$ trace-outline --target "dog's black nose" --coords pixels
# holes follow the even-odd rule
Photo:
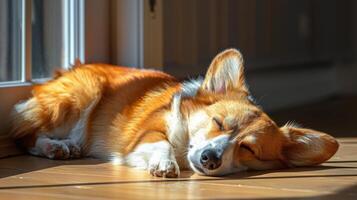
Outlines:
[[[204,150],[201,155],[200,161],[203,167],[209,170],[213,170],[219,168],[221,164],[221,160],[217,155],[217,153],[213,150],[215,149],[206,149],[208,150]]]

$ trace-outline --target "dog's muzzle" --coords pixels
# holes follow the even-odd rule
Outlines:
[[[221,167],[223,161],[223,156],[227,147],[229,144],[229,137],[227,136],[220,136],[216,138],[199,147],[193,148],[195,149],[190,150],[189,155],[189,160],[194,168],[204,174],[209,171],[213,171]]]

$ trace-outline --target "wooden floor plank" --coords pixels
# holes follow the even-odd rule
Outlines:
[[[93,159],[86,159],[66,161],[56,161],[30,156],[19,156],[0,159],[0,199],[89,199],[234,199],[238,198],[243,199],[310,199],[357,199],[357,138],[343,138],[339,139],[341,145],[340,150],[330,161],[320,166],[272,171],[257,171],[243,172],[225,177],[208,177],[196,175],[189,171],[183,172],[181,177],[177,179],[165,179],[152,177],[145,171],[119,166]]]
[[[89,186],[72,186],[64,188],[53,188],[19,189],[5,191],[3,195],[30,196],[39,199],[48,199],[49,197],[79,199],[122,199],[126,198],[131,199],[190,199],[196,198],[205,199],[217,199],[218,197],[224,199],[233,199],[238,197],[243,198],[270,198],[277,197],[284,198],[291,197],[293,191],[259,187],[246,187],[237,185],[231,186],[223,186],[194,182],[157,182],[159,183],[152,182],[150,183],[122,184]],[[319,195],[320,193],[313,191],[299,191],[294,195],[297,197],[309,197]]]

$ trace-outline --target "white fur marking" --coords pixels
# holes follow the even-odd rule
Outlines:
[[[189,81],[185,81],[182,85],[181,91],[182,97],[192,97],[196,96],[196,95],[202,84],[203,80],[202,78],[197,78],[199,79],[193,79]]]
[[[125,163],[124,159],[123,159],[121,154],[117,152],[115,152],[111,154],[109,158],[109,159],[112,163],[114,165],[121,165]]]
[[[34,108],[37,107],[37,103],[35,99],[34,98],[30,98],[32,99],[26,100],[16,104],[14,107],[14,109],[17,114],[21,114],[24,118],[26,120],[30,120],[30,121],[34,118],[36,118],[36,116],[33,116],[33,112],[26,112],[26,111]]]
[[[44,151],[46,146],[50,141],[50,139],[44,136],[41,136],[37,138],[35,145],[33,148],[29,149],[29,153],[33,155],[42,156],[44,156]]]
[[[28,105],[29,100],[26,101],[23,101],[19,103],[16,104],[14,108],[16,109],[14,110],[18,113],[21,113],[25,111],[26,109],[27,111]]]
[[[159,141],[161,142],[151,143],[141,144],[137,147],[136,147],[134,151],[126,156],[125,160],[127,165],[138,168],[142,169],[146,169],[153,170],[154,168],[160,170],[165,170],[170,168],[174,166],[176,174],[180,173],[179,172],[179,168],[177,164],[173,150],[169,143],[166,141]]]
[[[161,155],[166,155],[167,158],[168,156],[167,156],[170,152],[170,146],[168,142],[166,141],[162,141],[154,143],[149,143],[141,144],[134,149],[134,151],[128,154],[125,159],[125,163],[130,166],[143,169],[147,169],[151,157]]]
[[[195,134],[196,136],[198,132],[203,132],[204,134],[209,131],[209,128],[206,123],[210,121],[209,117],[206,113],[205,111],[198,111],[189,116],[189,117],[188,121],[190,122],[188,125],[188,130],[190,134]]]
[[[256,136],[252,135],[249,135],[245,137],[244,140],[252,144],[254,144],[258,141],[257,140]]]
[[[61,150],[63,152],[63,156],[69,156],[65,158],[68,158],[70,155],[70,151],[66,143],[65,144],[65,140],[57,140],[51,139],[46,136],[41,136],[37,138],[35,145],[36,146],[30,149],[29,148],[29,153],[33,154],[31,155],[43,156],[53,159],[57,150]]]
[[[98,99],[93,100],[85,110],[81,112],[80,118],[70,132],[68,137],[71,140],[76,144],[80,145],[81,146],[83,145],[86,139],[86,128],[88,123],[89,117],[89,116],[99,101],[99,97]]]
[[[181,91],[173,96],[173,99],[171,105],[171,110],[167,114],[165,118],[167,126],[167,133],[168,139],[172,145],[177,159],[182,166],[188,167],[188,163],[186,158],[188,142],[189,138],[187,130],[187,121],[183,117],[180,110],[182,98],[196,96],[197,92],[201,86],[203,81],[200,77],[199,79],[187,81],[182,84]]]

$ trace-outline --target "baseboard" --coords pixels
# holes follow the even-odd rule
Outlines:
[[[12,140],[6,136],[2,135],[0,135],[0,158],[22,154],[22,153],[16,146],[13,140]]]
[[[16,147],[13,141],[9,137],[9,132],[11,120],[10,119],[10,113],[13,107],[13,105],[20,101],[29,97],[31,93],[30,92],[32,88],[30,84],[25,85],[17,85],[9,86],[11,85],[5,86],[0,87],[0,95],[1,99],[0,110],[0,158],[12,155],[16,155],[20,153],[20,152]]]

